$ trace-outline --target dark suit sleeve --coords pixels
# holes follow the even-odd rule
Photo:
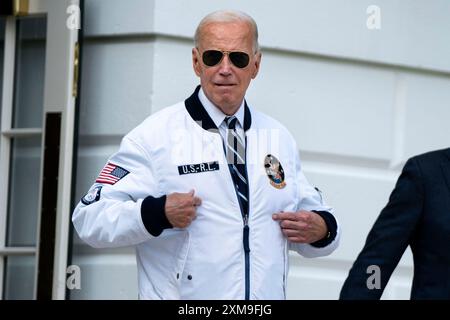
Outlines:
[[[410,242],[422,212],[424,196],[423,183],[418,165],[413,157],[406,163],[386,206],[381,212],[367,237],[365,245],[352,267],[340,293],[340,299],[379,299],[392,273]],[[380,269],[381,281],[381,289],[369,289],[367,285],[367,281],[374,271],[367,273],[367,268],[372,265],[377,265]]]

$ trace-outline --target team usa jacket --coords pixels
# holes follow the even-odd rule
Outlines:
[[[249,218],[243,216],[227,162],[222,137],[198,98],[199,86],[190,98],[153,114],[123,138],[118,152],[111,156],[94,184],[75,209],[72,220],[80,237],[91,246],[98,248],[128,246],[136,246],[139,292],[140,299],[285,299],[288,270],[288,251],[293,250],[305,257],[327,256],[337,248],[340,236],[340,228],[331,208],[325,204],[319,191],[308,182],[303,173],[296,143],[285,127],[275,120],[245,105],[244,127],[246,138],[246,164],[249,192]],[[327,237],[313,244],[290,243],[282,234],[279,222],[272,220],[272,214],[282,211],[293,212],[301,209],[318,212],[324,219],[329,231]],[[197,218],[186,228],[172,228],[164,215],[165,196],[174,192],[186,193],[193,189],[203,202],[197,209]]]

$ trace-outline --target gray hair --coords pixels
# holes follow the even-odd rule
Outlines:
[[[252,17],[245,13],[240,11],[230,10],[220,10],[211,13],[204,17],[200,22],[195,32],[194,39],[194,43],[195,47],[198,47],[200,40],[201,33],[204,26],[210,23],[219,22],[245,22],[249,24],[253,30],[253,49],[255,53],[259,51],[258,34],[258,29],[257,25],[255,21]]]

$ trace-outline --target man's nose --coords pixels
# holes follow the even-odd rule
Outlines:
[[[222,75],[230,75],[232,71],[232,64],[229,58],[228,54],[224,54],[224,56],[222,60],[219,65],[220,69],[219,68],[219,73]]]

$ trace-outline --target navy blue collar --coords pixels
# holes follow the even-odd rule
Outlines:
[[[185,105],[188,112],[194,121],[200,124],[204,130],[218,129],[209,115],[200,101],[198,97],[198,93],[200,89],[200,84],[191,96],[185,100]],[[244,123],[244,131],[247,131],[251,126],[251,113],[245,100],[244,106],[245,104]]]

